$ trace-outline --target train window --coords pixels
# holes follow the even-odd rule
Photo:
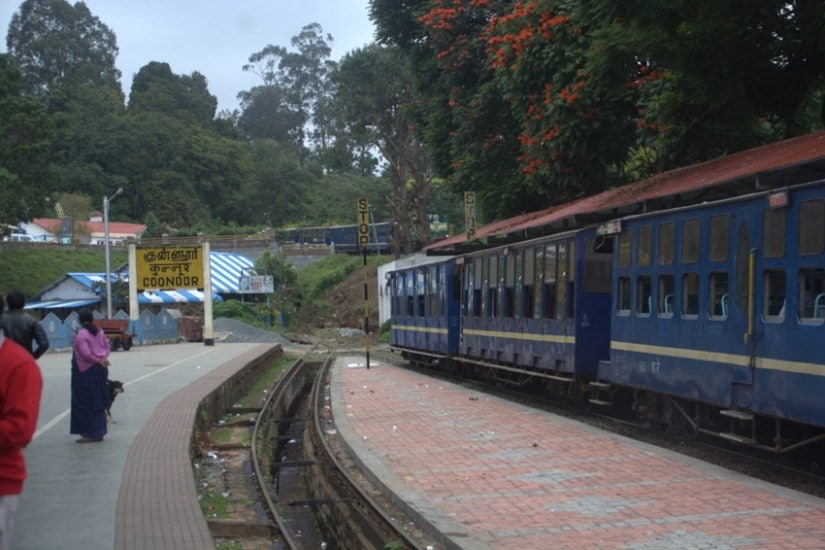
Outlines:
[[[406,311],[407,316],[411,317],[415,315],[414,292],[414,272],[411,271],[406,274]]]
[[[557,318],[563,318],[570,313],[567,310],[567,294],[568,272],[568,264],[567,245],[563,241],[558,248],[558,256],[557,297]]]
[[[700,224],[698,219],[691,219],[684,222],[682,226],[682,232],[681,263],[694,263],[699,260],[700,242]]]
[[[710,261],[720,262],[727,261],[729,245],[729,219],[728,215],[718,215],[712,217],[710,223],[710,234],[709,257]]]
[[[540,318],[542,312],[543,296],[543,283],[544,251],[544,246],[537,246],[535,252],[535,268],[534,289],[535,299],[534,312],[536,318]]]
[[[647,316],[651,313],[653,300],[650,275],[637,277],[637,287],[636,298],[637,296],[636,310],[637,314]]]
[[[764,210],[763,215],[764,240],[765,244],[764,249],[766,258],[778,258],[783,257],[785,253],[787,208],[782,207],[778,208],[769,208]]]
[[[625,230],[618,235],[618,262],[620,267],[630,267],[632,257],[631,254],[631,236],[629,231]]]
[[[575,252],[576,248],[576,244],[575,241],[570,241],[568,244],[568,256],[569,260],[568,265],[567,279],[570,281],[575,281],[576,263],[576,256]]]
[[[657,310],[660,316],[671,316],[673,312],[674,300],[674,279],[672,274],[664,274],[659,276],[658,283]]]
[[[684,318],[694,318],[698,315],[699,309],[699,293],[700,281],[698,273],[690,272],[683,275],[682,282],[682,303],[681,310]]]
[[[799,208],[799,225],[798,229],[799,241],[799,251],[800,255],[808,255],[821,254],[825,249],[825,201],[821,200],[810,200],[802,203]]]
[[[658,259],[658,265],[672,265],[674,260],[674,223],[664,223],[659,228]]]
[[[524,274],[523,291],[522,306],[523,316],[528,319],[533,318],[534,314],[535,295],[534,291],[535,271],[535,252],[534,248],[529,248],[524,251]]]
[[[821,322],[825,317],[825,269],[821,268],[804,268],[800,270],[799,279],[800,296],[799,301],[799,315],[800,319],[809,321],[814,320]]]
[[[422,317],[426,317],[425,303],[427,284],[427,271],[423,268],[417,272],[416,291],[416,316]]]
[[[543,313],[543,317],[549,319],[555,318],[556,312],[556,301],[557,297],[556,293],[557,281],[557,252],[555,243],[546,245],[545,252],[544,287],[543,292],[544,296]]]
[[[599,293],[610,293],[611,280],[612,256],[609,251],[599,247],[593,239],[588,239],[585,243],[584,274],[583,278],[584,290],[588,292]]]
[[[497,255],[489,255],[489,276],[488,283],[489,287],[493,288],[498,286],[498,259],[499,259]]]
[[[639,228],[637,244],[637,265],[642,267],[649,266],[651,262],[652,238],[652,226],[648,225]]]
[[[485,261],[484,263],[485,258],[477,257],[471,262],[472,276],[471,294],[470,313],[471,316],[480,317],[482,312],[482,302],[483,280]]]
[[[430,271],[430,275],[427,300],[428,300],[428,312],[430,316],[440,316],[441,314],[440,302],[439,298],[441,294],[438,292],[439,284],[443,285],[443,281],[441,275],[441,266],[433,266]]]
[[[510,249],[504,257],[505,263],[505,270],[503,315],[507,318],[511,318],[515,317],[514,290],[515,292],[516,267],[518,260],[518,253]]]
[[[484,272],[483,268],[484,264],[484,258],[480,257],[475,257],[472,262],[472,286],[475,288],[481,288],[483,284],[483,278]]]
[[[728,283],[729,277],[727,272],[714,272],[710,274],[709,285],[709,295],[710,301],[708,310],[712,318],[727,318],[729,311],[729,300]]]
[[[631,308],[631,294],[630,279],[627,277],[618,277],[617,302],[617,312],[620,314],[628,315]]]
[[[771,270],[765,270],[763,274],[764,287],[763,314],[768,320],[781,322],[784,319],[786,307],[786,275],[784,270],[773,269]]]
[[[401,314],[400,300],[401,294],[399,287],[400,278],[394,276],[391,280],[391,313],[394,317]]]
[[[736,287],[744,291],[736,293],[736,301],[737,307],[741,312],[745,309],[748,299],[748,292],[744,292],[749,286],[749,269],[750,245],[749,232],[747,224],[743,222],[740,226],[740,231],[737,243],[737,249],[735,262],[736,274]]]

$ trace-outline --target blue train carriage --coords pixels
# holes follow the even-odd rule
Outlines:
[[[440,360],[447,360],[458,353],[458,332],[460,301],[460,286],[456,260],[452,257],[431,258],[430,263],[414,265],[389,272],[391,304],[391,348],[401,352],[403,357],[413,362],[434,363]]]
[[[478,370],[511,383],[520,383],[540,378],[555,392],[568,398],[582,398],[583,380],[595,378],[599,361],[607,358],[609,352],[611,252],[592,227],[473,253],[463,257],[463,266],[460,360],[483,367]]]
[[[825,423],[825,348],[822,331],[825,320],[825,181],[654,214],[623,219],[615,236],[611,360],[600,365],[598,386],[611,392],[614,385],[635,390],[632,404],[648,418],[668,426],[674,425],[781,452],[822,440]]]

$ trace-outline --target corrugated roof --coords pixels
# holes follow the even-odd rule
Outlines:
[[[642,207],[647,203],[659,201],[675,203],[679,201],[694,202],[715,189],[738,194],[748,190],[778,186],[825,177],[825,130],[725,156],[721,158],[673,170],[624,186],[607,190],[598,194],[529,214],[525,214],[483,226],[476,231],[476,239],[496,237],[542,227],[576,226],[578,216],[612,215],[618,216],[634,207]],[[462,245],[468,245],[465,234],[461,234],[434,243],[424,248],[428,253],[450,251]]]

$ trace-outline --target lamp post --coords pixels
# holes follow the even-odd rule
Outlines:
[[[109,203],[122,192],[123,188],[118,188],[115,194],[110,197],[104,196],[103,201],[104,228],[105,250],[105,261],[106,277],[105,281],[106,287],[107,315],[108,320],[112,318],[112,303],[111,280],[110,249],[109,220]]]

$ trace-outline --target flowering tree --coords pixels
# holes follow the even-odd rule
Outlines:
[[[556,203],[657,172],[821,128],[825,119],[825,3],[735,0],[726,2],[677,0],[664,3],[604,0],[405,0],[371,0],[371,12],[381,40],[398,44],[415,59],[429,103],[425,135],[441,172],[457,190],[476,190],[487,215],[504,216]]]

